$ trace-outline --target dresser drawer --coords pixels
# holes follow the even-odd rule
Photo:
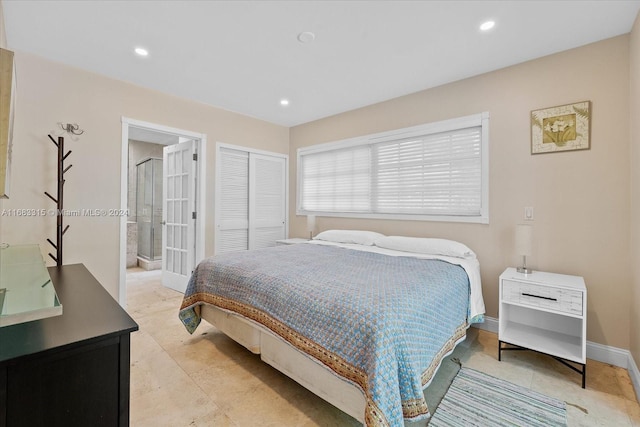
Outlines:
[[[508,280],[502,280],[502,298],[504,302],[518,304],[538,308],[542,308],[580,316],[583,315],[583,293],[580,291],[565,289]]]

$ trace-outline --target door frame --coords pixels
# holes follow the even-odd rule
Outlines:
[[[198,155],[195,174],[196,178],[196,191],[195,195],[197,216],[195,228],[195,252],[194,265],[204,258],[205,215],[206,175],[206,134],[180,129],[134,119],[122,116],[121,175],[121,193],[120,204],[121,212],[125,212],[128,208],[128,167],[129,145],[129,127],[140,128],[196,140],[196,148]],[[127,215],[122,215],[120,219],[119,256],[119,270],[118,299],[121,306],[126,307],[126,265],[127,243]]]

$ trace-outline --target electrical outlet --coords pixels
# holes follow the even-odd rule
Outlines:
[[[525,207],[524,210],[524,220],[531,221],[535,220],[534,219],[534,208],[532,207]]]

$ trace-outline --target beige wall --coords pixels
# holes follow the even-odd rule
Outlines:
[[[535,249],[530,266],[543,270],[584,276],[588,287],[588,340],[621,348],[629,347],[629,305],[630,287],[629,230],[629,93],[629,36],[621,36],[612,39],[374,105],[292,128],[290,132],[291,185],[289,198],[295,202],[296,151],[299,147],[487,111],[490,115],[490,225],[435,222],[317,218],[318,231],[333,228],[369,229],[389,234],[443,237],[462,241],[476,251],[480,260],[485,300],[488,316],[497,317],[498,299],[497,277],[505,268],[519,262],[514,254],[513,234],[515,224],[523,221],[524,206],[534,206]],[[593,101],[592,149],[586,151],[530,155],[530,110],[584,100]],[[295,215],[295,203],[291,202],[290,236],[306,236],[305,219]]]
[[[65,144],[72,152],[67,161],[72,167],[66,174],[64,209],[108,209],[120,207],[121,154],[121,116],[200,133],[207,134],[206,210],[205,255],[212,255],[214,238],[214,185],[215,145],[217,141],[287,154],[289,146],[288,128],[283,127],[223,110],[156,92],[16,51],[18,85],[15,121],[11,198],[4,201],[4,208],[47,209],[56,207],[42,192],[56,192],[56,148],[46,136],[60,121],[78,123],[85,132],[78,141],[65,140]],[[65,220],[70,227],[64,239],[64,264],[84,263],[116,299],[119,269],[119,217],[70,217]],[[44,251],[49,251],[45,238],[55,238],[55,218],[4,217],[1,241],[11,243],[39,243]]]
[[[630,349],[636,364],[640,363],[640,229],[640,119],[640,62],[640,14],[639,14],[630,35],[630,105],[631,139],[631,240],[632,291],[632,295],[630,299],[631,324],[630,331]]]

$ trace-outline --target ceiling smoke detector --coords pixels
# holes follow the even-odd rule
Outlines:
[[[306,32],[301,32],[297,37],[298,41],[302,43],[308,43],[312,42],[315,38],[315,34],[311,32],[305,31]]]

